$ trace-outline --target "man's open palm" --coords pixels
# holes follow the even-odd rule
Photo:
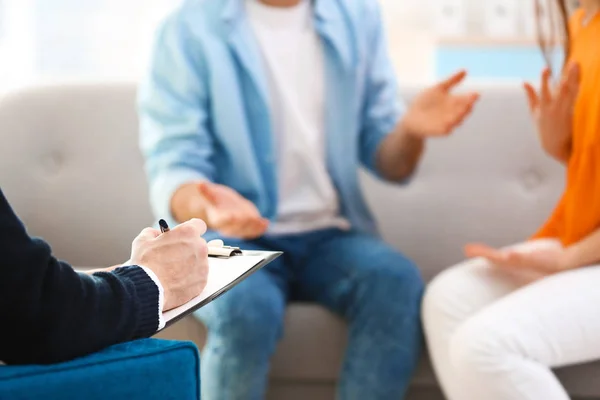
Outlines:
[[[470,113],[475,103],[479,99],[479,94],[474,92],[462,94],[455,94],[451,93],[456,86],[463,81],[466,76],[466,71],[460,71],[443,81],[433,86],[426,89],[416,96],[404,118],[404,124],[409,133],[422,138],[447,135],[453,131],[457,126],[461,124]]]
[[[206,221],[209,227],[226,236],[244,239],[253,239],[263,235],[268,227],[269,222],[261,216],[258,210],[253,203],[246,199],[234,190],[226,186],[207,182],[198,185],[198,190],[206,202]]]

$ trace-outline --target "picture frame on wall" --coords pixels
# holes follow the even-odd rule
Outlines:
[[[520,0],[486,0],[481,3],[484,8],[483,29],[485,35],[492,38],[511,38],[520,36],[519,27],[519,6]]]
[[[467,35],[467,0],[433,0],[433,27],[437,35],[441,37],[463,37]]]

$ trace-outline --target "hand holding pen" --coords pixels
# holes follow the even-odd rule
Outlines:
[[[133,243],[130,264],[142,266],[151,270],[155,274],[164,290],[164,311],[180,306],[200,294],[206,285],[208,274],[208,246],[202,236],[206,231],[206,225],[202,220],[192,219],[175,227],[170,230],[165,221],[159,222],[160,230],[149,228],[143,230]]]

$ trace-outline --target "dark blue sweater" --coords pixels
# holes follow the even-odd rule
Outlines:
[[[54,258],[48,244],[41,240],[30,237],[0,190],[0,359],[8,364],[41,363],[51,363],[63,361],[97,351],[112,344],[154,334],[158,326],[158,288],[145,272],[136,265],[120,268],[111,273],[98,273],[91,276],[75,272],[71,266]]]

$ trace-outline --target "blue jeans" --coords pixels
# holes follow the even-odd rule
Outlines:
[[[383,399],[397,400],[403,398],[419,358],[422,342],[420,319],[420,304],[424,285],[417,267],[404,256],[377,238],[358,233],[335,230],[325,230],[301,235],[269,237],[247,242],[232,243],[246,249],[280,250],[285,252],[283,256],[254,274],[220,298],[198,311],[196,315],[208,328],[208,341],[202,353],[202,400],[259,400],[265,397],[270,358],[282,333],[284,312],[288,301],[305,301],[316,302],[345,318],[349,326],[348,346],[343,365],[338,397],[343,400],[362,399],[376,400]]]

